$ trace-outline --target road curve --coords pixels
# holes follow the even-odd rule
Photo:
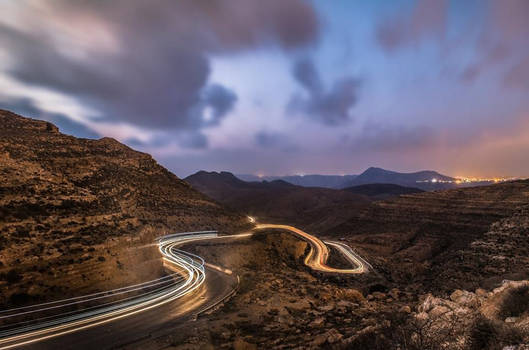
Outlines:
[[[236,235],[220,236],[214,231],[190,232],[165,236],[158,239],[157,244],[166,266],[173,273],[155,280],[103,292],[25,307],[0,311],[0,320],[5,320],[36,315],[31,323],[23,321],[4,329],[0,328],[0,349],[8,349],[16,347],[27,347],[33,349],[47,349],[51,348],[72,349],[114,348],[124,346],[149,337],[153,334],[160,335],[171,330],[179,324],[214,306],[233,293],[239,278],[227,269],[205,263],[201,257],[178,249],[181,245],[198,241],[207,240],[244,238],[252,235],[254,231],[268,229],[278,229],[290,232],[308,242],[311,249],[305,260],[305,264],[315,270],[324,272],[348,274],[358,274],[368,271],[368,264],[349,247],[342,243],[322,240],[290,225],[257,224],[252,232]],[[355,267],[350,269],[337,269],[326,265],[329,254],[328,245],[339,251]],[[55,313],[49,317],[50,310]],[[75,311],[70,311],[73,304]],[[98,304],[93,306],[95,300]]]
[[[310,252],[305,258],[304,263],[314,270],[323,272],[347,274],[360,274],[368,271],[368,267],[360,257],[358,257],[350,247],[342,243],[334,242],[325,242],[325,243],[318,238],[290,225],[266,224],[257,224],[254,229],[255,230],[277,229],[287,231],[296,235],[308,242],[311,248]],[[355,267],[350,269],[338,269],[326,265],[329,255],[329,250],[327,244],[338,250]]]
[[[8,349],[25,345],[33,348],[37,345],[53,344],[53,339],[59,337],[61,348],[65,348],[68,336],[78,332],[82,334],[92,328],[101,329],[95,334],[102,335],[109,323],[126,325],[131,320],[134,325],[137,320],[145,319],[150,312],[155,312],[156,320],[149,319],[153,325],[168,321],[163,316],[165,310],[171,310],[172,319],[187,316],[192,312],[196,313],[203,309],[215,304],[233,291],[235,276],[229,271],[225,271],[221,268],[207,265],[201,257],[178,249],[180,245],[197,241],[221,238],[213,231],[205,231],[164,236],[158,240],[158,247],[164,261],[164,265],[174,273],[155,280],[103,292],[25,307],[0,311],[0,319],[4,321],[15,320],[6,328],[0,330],[0,349]],[[117,338],[122,340],[137,336],[137,332],[121,331],[128,328],[124,327],[116,331]],[[217,285],[212,285],[202,288],[206,277],[206,269],[209,275],[214,275]],[[106,339],[101,345],[108,346],[117,340],[113,339]],[[85,338],[90,340],[89,348],[94,346],[93,338]],[[244,237],[244,236],[227,236],[232,238]],[[25,319],[32,316],[32,322]],[[78,340],[78,335],[72,338]]]

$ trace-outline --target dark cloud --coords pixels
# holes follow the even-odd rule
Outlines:
[[[291,141],[288,136],[281,133],[266,131],[261,131],[255,134],[255,141],[257,145],[263,149],[276,149],[280,150],[284,152],[292,152],[298,150],[298,148]]]
[[[384,20],[379,25],[376,32],[376,36],[379,43],[386,51],[392,51],[415,44],[424,38],[430,36],[444,36],[446,29],[447,14],[449,5],[449,0],[417,0],[410,14]]]
[[[484,8],[483,17],[475,22],[481,24],[477,45],[465,41],[465,35],[459,43],[476,48],[476,60],[468,66],[461,72],[460,77],[464,82],[472,82],[481,75],[491,71],[491,67],[499,70],[505,75],[503,80],[506,86],[525,89],[529,87],[528,81],[529,75],[529,26],[527,25],[529,17],[529,0],[511,0],[507,1],[490,1]],[[437,42],[441,42],[446,37],[447,25],[447,16],[450,4],[448,0],[417,0],[409,13],[402,15],[400,14],[380,22],[376,30],[376,38],[381,47],[388,53],[419,44],[422,40],[430,38]]]
[[[303,59],[296,62],[293,68],[293,75],[298,82],[312,94],[321,94],[323,89],[322,83],[318,73],[312,61],[307,59]]]
[[[211,108],[211,116],[205,120],[208,125],[217,125],[220,121],[226,114],[232,110],[237,98],[236,94],[232,91],[222,86],[217,84],[213,84],[206,89],[203,99],[206,106]]]
[[[57,90],[79,98],[82,102],[101,111],[110,120],[119,120],[154,129],[174,128],[195,130],[217,124],[232,109],[236,99],[235,93],[220,85],[208,85],[210,70],[209,56],[217,54],[227,54],[267,45],[275,45],[287,50],[312,44],[317,38],[319,26],[314,10],[309,3],[301,0],[285,1],[277,0],[255,1],[243,0],[221,1],[185,0],[180,1],[164,0],[117,0],[113,1],[49,0],[33,8],[31,4],[24,9],[26,17],[39,25],[29,27],[39,29],[22,31],[6,27],[0,27],[0,42],[10,57],[9,74],[20,81]],[[210,107],[213,118],[204,118],[204,114]]]
[[[305,114],[327,125],[337,125],[342,124],[350,120],[351,116],[351,108],[357,103],[357,94],[359,83],[357,80],[351,77],[346,77],[335,82],[327,92],[323,85],[319,74],[311,60],[305,59],[295,62],[292,72],[294,77],[306,91],[307,97],[296,95],[291,98],[288,107],[288,111]]]
[[[284,141],[283,136],[278,134],[262,131],[260,132],[259,132],[255,135],[255,139],[258,146],[263,147],[274,147],[283,142]]]
[[[43,111],[35,106],[35,102],[28,98],[12,99],[0,96],[0,109],[8,110],[21,115],[27,117],[49,121],[59,127],[59,130],[63,133],[83,138],[97,139],[101,137],[98,133],[79,123],[72,120],[64,115],[57,113],[51,113]]]

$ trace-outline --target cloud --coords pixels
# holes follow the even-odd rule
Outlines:
[[[204,103],[206,108],[210,108],[208,114],[204,115],[204,119],[207,125],[217,125],[223,117],[233,109],[234,105],[237,100],[237,95],[232,91],[222,86],[217,84],[210,85],[205,91],[203,97]]]
[[[512,0],[500,2],[491,2],[485,17],[484,26],[481,34],[479,43],[480,57],[476,64],[481,68],[481,72],[489,71],[491,67],[498,68],[503,71],[505,86],[514,87],[525,89],[529,88],[527,81],[529,74],[529,28],[526,21],[529,17],[529,2],[524,0]]]
[[[378,27],[376,33],[377,40],[384,50],[390,52],[413,45],[417,45],[420,41],[428,37],[434,36],[443,37],[446,31],[447,14],[449,5],[449,0],[417,0],[410,14],[406,16],[399,16],[387,19],[381,22]]]
[[[298,150],[298,147],[295,145],[293,143],[287,135],[281,133],[266,131],[261,131],[255,134],[255,141],[258,146],[263,149],[275,149],[280,150],[284,152],[290,152]]]
[[[27,26],[21,26],[13,21],[0,21],[0,44],[9,64],[4,73],[26,84],[44,87],[72,96],[103,114],[106,121],[124,122],[154,130],[180,129],[197,130],[210,126],[218,125],[234,106],[237,99],[235,92],[219,84],[210,84],[210,56],[229,54],[264,46],[275,46],[287,51],[313,44],[318,37],[319,25],[315,12],[309,3],[301,0],[286,1],[276,0],[261,1],[235,0],[231,1],[163,0],[144,1],[140,0],[90,1],[51,0],[39,2],[20,1],[17,5]]]
[[[433,145],[435,138],[434,132],[431,128],[424,126],[419,126],[409,127],[393,125],[388,125],[370,122],[364,125],[360,136],[352,140],[352,145],[355,150],[361,150],[381,152],[396,152],[412,150],[419,150],[428,148]]]
[[[509,86],[516,87],[529,90],[529,55],[517,63],[511,68],[507,72],[504,78],[504,82]]]
[[[195,132],[193,133],[188,133],[182,134],[180,138],[178,140],[179,145],[185,148],[198,149],[202,149],[207,148],[208,144],[208,140],[206,136],[203,134],[199,132]]]
[[[461,74],[461,79],[466,82],[472,82],[479,76],[481,68],[477,65],[471,65],[464,69],[464,70]]]
[[[286,109],[291,112],[304,114],[311,117],[321,123],[332,126],[343,124],[347,122],[351,119],[351,108],[357,103],[357,95],[359,84],[358,80],[351,77],[346,77],[335,82],[329,90],[325,91],[321,78],[312,61],[307,59],[301,59],[293,65],[292,73],[297,82],[306,90],[306,97],[298,95],[293,95]]]
[[[292,70],[294,78],[305,88],[312,94],[321,94],[323,89],[322,83],[318,73],[312,61],[307,59],[302,59],[296,62]]]

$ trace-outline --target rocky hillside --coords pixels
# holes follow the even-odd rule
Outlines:
[[[391,200],[373,203],[356,211],[348,221],[326,230],[328,236],[342,237],[352,245],[361,249],[390,281],[412,288],[440,293],[458,288],[473,289],[484,285],[492,287],[505,278],[524,278],[527,270],[527,253],[529,249],[528,211],[529,199],[529,181],[517,181],[497,185],[405,195]]]
[[[356,211],[358,207],[367,205],[370,201],[368,197],[344,191],[324,188],[310,188],[293,185],[281,180],[257,182],[248,182],[240,180],[232,174],[227,172],[209,172],[201,171],[184,179],[196,189],[235,210],[258,217],[260,221],[269,221],[299,225],[317,232],[323,227],[334,225],[347,219],[352,212]]]
[[[135,151],[113,139],[87,140],[61,134],[56,126],[46,122],[24,118],[0,109],[0,175],[0,304],[25,302],[42,299],[44,295],[52,298],[78,292],[105,288],[155,276],[161,269],[159,254],[149,245],[156,236],[170,232],[213,229],[229,232],[240,230],[248,226],[247,219],[224,208],[193,189],[189,185],[161,166],[149,155]]]

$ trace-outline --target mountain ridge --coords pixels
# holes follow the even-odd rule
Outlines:
[[[316,187],[307,187],[297,186],[281,180],[254,182],[246,182],[237,178],[232,174],[224,172],[210,172],[200,171],[183,179],[195,189],[223,204],[240,212],[273,222],[284,223],[301,223],[317,230],[321,220],[326,220],[326,214],[334,220],[341,220],[347,218],[349,212],[359,206],[365,205],[371,201],[368,197],[340,190]]]
[[[430,190],[454,188],[456,179],[433,170],[422,170],[408,173],[389,170],[377,167],[370,167],[363,172],[357,175],[322,175],[318,174],[302,175],[270,176],[259,176],[248,174],[244,174],[234,175],[239,179],[249,182],[255,182],[281,180],[296,185],[306,187],[318,187],[338,189],[343,189],[355,186],[369,184],[393,184],[408,187],[416,187],[423,190]],[[432,182],[433,178],[437,181]]]

